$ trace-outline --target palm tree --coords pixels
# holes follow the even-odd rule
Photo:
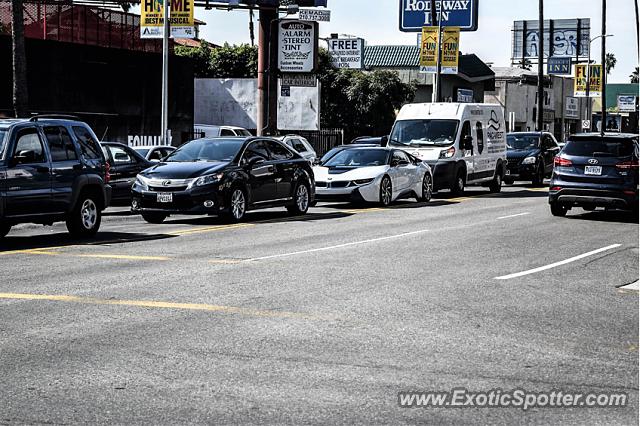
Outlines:
[[[636,67],[633,73],[629,76],[630,78],[630,82],[633,83],[639,83],[639,67]]]
[[[606,56],[606,72],[608,76],[615,67],[617,63],[617,59],[613,53],[607,53]]]
[[[12,0],[12,32],[13,80],[13,104],[16,117],[25,117],[28,113],[28,100],[27,73],[26,54],[24,32],[24,21],[23,0]]]

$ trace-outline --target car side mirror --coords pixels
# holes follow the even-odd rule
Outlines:
[[[36,155],[35,151],[31,150],[23,150],[16,154],[13,158],[11,162],[12,166],[18,165],[19,164],[23,164],[32,163],[36,161]]]
[[[466,136],[464,136],[462,142],[462,148],[465,150],[473,150],[473,140],[472,136],[468,135]]]
[[[389,140],[389,136],[387,135],[383,136],[382,135],[381,142],[381,146],[385,147],[386,146],[388,145]]]

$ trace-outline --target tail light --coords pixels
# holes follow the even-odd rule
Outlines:
[[[556,167],[560,166],[561,167],[565,167],[572,166],[572,161],[562,157],[557,156],[557,157],[554,158],[554,166]]]
[[[637,161],[627,161],[616,164],[616,168],[620,170],[629,170],[638,169],[639,165]]]
[[[109,183],[111,178],[110,172],[110,168],[111,168],[109,161],[105,162],[105,183]]]
[[[559,186],[553,186],[555,187],[551,187],[550,190],[553,191],[559,191],[563,188]]]

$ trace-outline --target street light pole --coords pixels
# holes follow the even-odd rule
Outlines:
[[[606,121],[606,82],[607,78],[606,61],[606,0],[602,0],[602,30],[601,34],[602,38],[601,49],[602,73],[601,107],[601,136],[604,136]]]
[[[163,27],[163,49],[162,72],[162,97],[161,120],[161,144],[166,145],[170,145],[169,130],[169,120],[168,83],[168,70],[169,54],[170,20],[170,0],[163,0],[163,12],[164,16]]]
[[[544,0],[539,0],[539,31],[538,54],[538,87],[537,118],[537,131],[543,131],[544,129],[544,86],[544,19],[543,6]]]

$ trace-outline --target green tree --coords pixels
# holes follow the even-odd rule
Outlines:
[[[608,53],[607,52],[605,61],[606,63],[606,72],[608,76],[615,67],[617,63],[617,59],[613,53]]]
[[[632,83],[639,83],[639,67],[636,67],[632,74],[629,76],[631,84]]]
[[[232,46],[226,43],[222,47],[214,49],[211,53],[210,64],[209,68],[211,77],[218,78],[256,78],[258,66],[258,49],[247,44],[237,45]]]
[[[205,41],[202,41],[200,46],[196,48],[184,46],[175,46],[175,55],[187,57],[192,59],[194,64],[194,76],[197,78],[207,78],[212,77],[211,65],[212,51],[209,44]]]

